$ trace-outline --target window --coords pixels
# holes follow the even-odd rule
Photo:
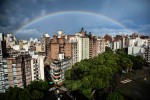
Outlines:
[[[14,80],[14,84],[17,84],[19,82],[16,80]]]
[[[7,62],[3,62],[3,65],[7,65]]]
[[[16,80],[16,77],[13,77],[13,80]]]
[[[13,68],[13,72],[16,71],[16,68]]]
[[[12,65],[12,68],[16,68],[16,65]]]
[[[13,72],[13,75],[17,75],[17,73],[15,72]]]
[[[4,77],[8,77],[8,74],[4,74]]]
[[[6,69],[4,69],[4,72],[8,72],[8,70]]]

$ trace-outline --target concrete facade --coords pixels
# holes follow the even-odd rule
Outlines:
[[[51,70],[50,71],[53,82],[58,85],[61,84],[62,84],[62,83],[64,79],[64,74],[66,70],[70,69],[72,65],[72,61],[71,58],[64,58],[64,53],[60,53],[62,54],[59,54],[59,58],[60,56],[59,60],[56,60],[56,59],[52,61],[50,66]]]
[[[32,81],[35,80],[40,80],[40,79],[44,80],[45,79],[44,76],[44,60],[45,56],[37,55],[32,55],[31,64],[31,73]]]
[[[145,48],[144,57],[146,60],[146,62],[150,64],[150,45],[149,45]]]
[[[1,70],[1,74],[0,78],[2,79],[0,83],[2,84],[0,88],[0,92],[4,93],[9,86],[13,86],[12,87],[16,86],[22,88],[23,88],[27,85],[30,84],[31,80],[31,65],[30,61],[31,59],[30,55],[20,55],[12,57],[7,57],[3,59],[3,65],[0,66],[3,67],[3,70]]]

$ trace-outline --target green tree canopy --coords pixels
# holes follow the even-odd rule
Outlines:
[[[66,84],[67,88],[73,91],[74,90],[80,90],[83,94],[89,98],[93,97],[92,96],[92,93],[93,89],[105,89],[110,87],[114,74],[117,73],[118,69],[118,66],[115,54],[112,54],[114,53],[109,51],[91,59],[87,59],[80,61],[82,62],[77,62],[70,70],[66,71],[65,76],[65,81],[64,83]]]
[[[65,79],[64,83],[68,89],[74,91],[74,90],[78,90],[82,92],[86,97],[91,98],[92,98],[92,93],[94,89],[103,90],[105,90],[105,92],[108,92],[110,88],[114,86],[115,82],[115,78],[119,71],[123,69],[124,70],[128,73],[128,72],[133,71],[131,70],[138,65],[136,64],[140,64],[137,66],[141,66],[143,62],[143,60],[141,57],[137,56],[135,56],[127,55],[126,50],[127,49],[123,49],[117,50],[114,54],[110,48],[106,48],[106,52],[102,53],[95,57],[90,59],[86,59],[76,63],[74,65],[71,69],[65,72]],[[117,94],[112,94],[115,95]],[[101,94],[100,92],[99,94]]]
[[[33,81],[28,85],[27,85],[25,89],[19,88],[20,87],[16,87],[12,88],[14,87],[9,87],[7,91],[6,90],[5,99],[8,100],[39,100],[43,99],[45,95],[44,95],[45,93],[48,89],[48,82],[41,80],[37,81]]]

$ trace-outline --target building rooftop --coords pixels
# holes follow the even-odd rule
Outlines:
[[[43,34],[44,37],[50,37],[49,34]]]

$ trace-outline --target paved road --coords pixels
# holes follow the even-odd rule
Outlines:
[[[118,85],[116,89],[116,90],[125,95],[132,98],[134,100],[150,100],[150,76],[149,72],[150,73],[149,69],[144,71],[143,71],[140,73],[139,74],[138,78],[136,75],[136,79],[134,76],[134,78],[130,78],[132,81],[129,82],[124,84],[121,83],[119,84]],[[145,76],[146,73],[147,80],[144,80]]]

